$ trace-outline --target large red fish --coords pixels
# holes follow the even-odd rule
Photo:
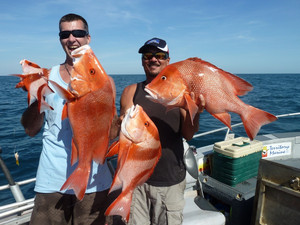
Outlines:
[[[137,105],[131,107],[126,113],[121,125],[121,131],[119,140],[112,145],[106,157],[109,157],[119,153],[117,167],[111,188],[110,187],[110,192],[122,188],[122,192],[114,202],[110,205],[106,211],[105,215],[121,215],[128,222],[133,190],[138,186],[144,183],[151,175],[161,155],[161,146],[158,131],[155,125],[145,112],[141,106]]]
[[[54,92],[53,91],[48,85],[47,81],[49,74],[49,70],[41,67],[34,63],[24,59],[20,61],[21,67],[22,65],[23,74],[12,74],[21,78],[21,80],[16,86],[16,88],[22,88],[28,91],[28,105],[30,105],[37,100],[38,102],[38,109],[40,113],[44,112],[45,110],[54,109],[44,101],[44,96],[45,96]]]
[[[72,149],[71,164],[74,164],[78,159],[78,166],[63,185],[61,190],[69,189],[73,189],[78,199],[81,200],[84,196],[89,177],[91,164],[92,160],[103,165],[107,151],[109,142],[109,134],[113,118],[116,112],[115,105],[115,89],[113,81],[106,73],[90,47],[87,44],[73,51],[72,54],[74,58],[74,65],[71,74],[71,79],[68,90],[61,88],[57,83],[50,81],[58,92],[67,102],[63,112],[63,118],[68,117],[73,132]]]
[[[239,114],[243,122],[247,134],[252,140],[256,136],[261,126],[274,121],[278,118],[273,115],[244,103],[236,95],[244,95],[253,89],[252,85],[240,78],[217,67],[206,61],[196,58],[190,58],[185,60],[168,65],[152,82],[144,88],[150,95],[152,100],[160,103],[170,108],[175,107],[181,107],[187,109],[191,116],[192,121],[198,110],[196,102],[200,95],[202,94],[205,100],[205,109],[216,118],[231,128],[231,118],[229,112],[233,112]],[[192,91],[195,95],[192,97]]]

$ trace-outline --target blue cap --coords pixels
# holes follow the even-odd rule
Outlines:
[[[158,38],[153,38],[145,42],[145,44],[139,49],[139,53],[144,53],[144,52],[149,46],[153,46],[162,51],[165,52],[169,53],[169,49],[167,44],[166,41]]]

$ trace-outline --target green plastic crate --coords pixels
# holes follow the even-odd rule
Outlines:
[[[228,141],[220,142],[216,143],[214,147],[214,151],[212,159],[212,177],[226,184],[233,186],[246,180],[257,175],[258,170],[259,162],[262,156],[262,143],[258,141],[251,141],[246,138],[238,138]]]

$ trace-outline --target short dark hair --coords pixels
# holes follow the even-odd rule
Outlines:
[[[59,24],[59,29],[61,32],[61,23],[64,22],[70,22],[78,20],[81,20],[82,21],[84,25],[84,29],[89,33],[88,24],[86,20],[81,16],[76,14],[70,13],[65,15],[60,19]]]

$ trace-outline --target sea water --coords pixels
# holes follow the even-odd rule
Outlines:
[[[15,181],[19,181],[35,177],[42,145],[41,144],[42,132],[32,138],[26,135],[23,128],[20,123],[21,116],[27,106],[27,93],[20,89],[16,89],[15,86],[18,82],[20,78],[9,76],[0,76],[0,146],[2,150],[1,156],[5,162]],[[252,84],[254,89],[246,95],[240,97],[244,102],[276,115],[280,115],[290,113],[300,112],[300,86],[297,81],[299,80],[300,74],[239,74],[239,76]],[[276,121],[261,128],[259,134],[277,133],[294,131],[300,131],[300,115],[288,118],[280,118]],[[117,94],[116,105],[119,112],[119,103],[122,92],[125,87],[133,83],[144,81],[145,75],[112,75],[116,85]],[[224,127],[224,125],[205,111],[201,114],[199,122],[200,128],[198,134],[222,127]],[[196,138],[188,143],[198,147],[211,144],[224,138],[225,130],[209,135]],[[0,191],[0,205],[3,205],[15,202],[10,190]],[[34,183],[21,186],[25,198],[30,198],[34,196],[33,190]],[[233,132],[239,136],[246,136],[243,126],[233,127]],[[232,124],[241,122],[240,116],[232,114]],[[8,183],[0,169],[0,186]],[[17,165],[14,155],[17,151],[19,155],[19,165]]]

